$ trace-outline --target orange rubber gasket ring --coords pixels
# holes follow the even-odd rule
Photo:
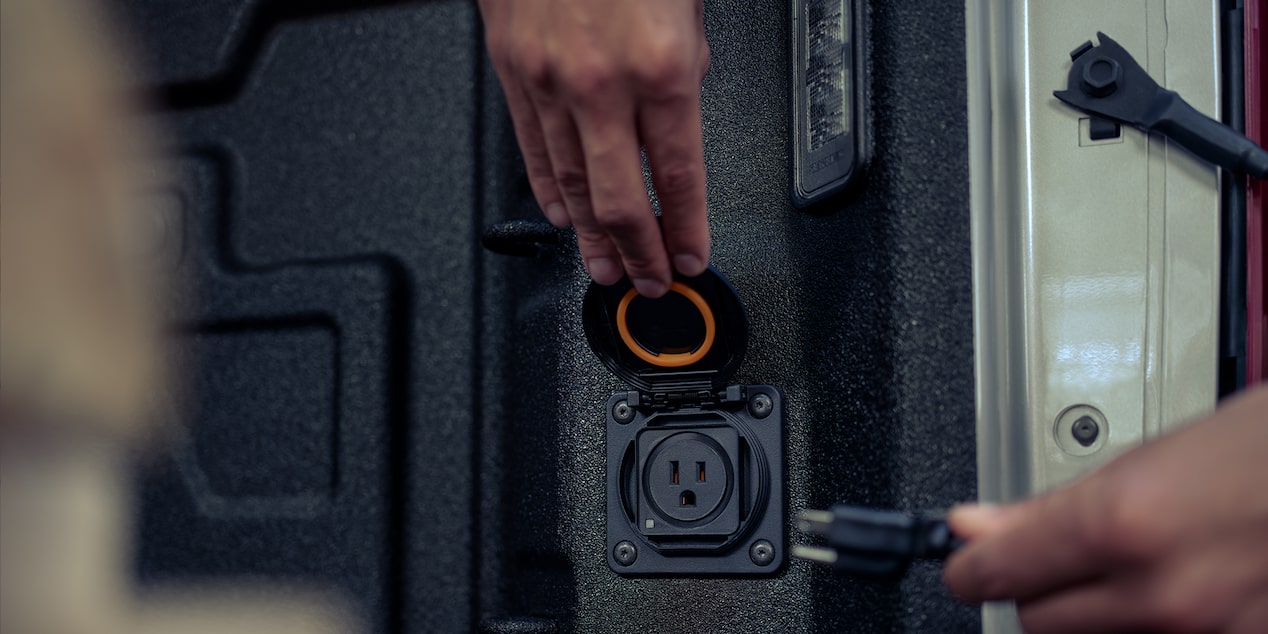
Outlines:
[[[618,306],[616,322],[619,335],[627,348],[643,361],[659,367],[674,368],[690,365],[701,359],[711,350],[716,334],[716,326],[714,316],[710,307],[699,293],[683,283],[675,281],[670,288],[670,292],[675,292],[685,297],[695,305],[704,320],[705,326],[705,334],[703,342],[694,350],[688,353],[670,353],[660,354],[649,351],[637,342],[630,332],[627,323],[627,314],[629,305],[638,294],[637,289],[631,288],[621,300]]]

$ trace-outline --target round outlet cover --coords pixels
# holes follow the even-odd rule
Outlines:
[[[676,276],[669,292],[659,299],[641,297],[627,279],[609,287],[591,283],[583,301],[583,325],[590,348],[610,370],[637,389],[655,391],[658,387],[706,380],[715,388],[724,387],[742,360],[747,344],[748,325],[745,311],[736,291],[722,274],[712,266],[695,278]]]

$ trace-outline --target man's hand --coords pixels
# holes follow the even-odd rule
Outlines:
[[[1103,631],[1264,632],[1268,625],[1268,386],[1235,399],[1205,420],[1129,452],[1076,483],[1028,501],[1002,507],[972,506],[955,508],[949,518],[954,531],[969,542],[947,562],[944,581],[959,596],[972,602],[1014,598],[1027,633]]]
[[[640,0],[604,2],[581,0],[480,0],[488,48],[505,93],[532,189],[547,218],[557,226],[575,225],[580,250],[591,277],[601,284],[613,284],[626,273],[641,294],[655,298],[665,293],[671,281],[671,266],[686,275],[698,275],[707,267],[709,247],[700,112],[700,84],[709,62],[709,50],[704,38],[701,0]],[[661,227],[653,215],[642,175],[640,145],[645,146],[663,216]]]

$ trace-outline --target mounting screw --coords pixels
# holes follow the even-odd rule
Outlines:
[[[633,543],[627,540],[618,543],[615,547],[613,552],[615,560],[622,566],[628,566],[635,562],[638,556],[637,549]]]
[[[1090,96],[1099,97],[1104,97],[1113,93],[1117,88],[1117,82],[1121,75],[1121,70],[1117,61],[1108,57],[1100,57],[1090,61],[1084,66],[1082,76],[1082,90]]]
[[[624,400],[616,403],[613,408],[612,413],[615,420],[619,423],[623,424],[628,423],[633,420],[636,411]]]
[[[1092,417],[1084,415],[1078,418],[1073,424],[1071,428],[1071,432],[1076,441],[1081,445],[1085,447],[1091,446],[1096,440],[1099,435],[1099,425]]]
[[[768,565],[774,561],[775,554],[773,546],[769,541],[763,539],[755,542],[751,545],[749,553],[751,559],[756,565],[763,566]]]
[[[753,396],[749,402],[749,407],[750,411],[756,418],[761,419],[770,415],[773,410],[773,402],[770,396],[760,393]]]

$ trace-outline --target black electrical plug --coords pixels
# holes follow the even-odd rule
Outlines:
[[[826,537],[826,546],[795,546],[790,554],[794,557],[827,565],[842,573],[881,579],[894,579],[902,576],[914,559],[944,559],[964,543],[952,533],[944,518],[836,504],[829,510],[806,510],[799,515],[801,530],[806,533]]]

